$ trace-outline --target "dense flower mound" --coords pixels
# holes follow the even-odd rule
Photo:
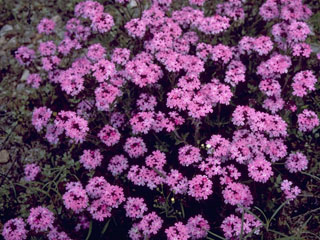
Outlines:
[[[282,179],[293,179],[307,169],[312,154],[293,141],[302,141],[306,135],[315,133],[319,128],[319,114],[315,106],[305,108],[319,88],[317,81],[319,60],[313,50],[309,40],[313,33],[308,21],[312,14],[311,8],[300,0],[288,1],[265,0],[254,12],[250,2],[238,0],[230,0],[217,3],[210,0],[173,1],[169,0],[138,1],[116,0],[114,4],[102,4],[97,1],[87,0],[74,5],[74,18],[68,19],[63,29],[57,29],[54,20],[43,18],[37,27],[39,35],[44,37],[35,50],[23,45],[14,52],[17,63],[31,71],[25,82],[46,95],[47,99],[32,102],[33,112],[30,120],[34,128],[34,135],[43,137],[52,151],[49,163],[34,163],[25,165],[25,180],[30,184],[37,184],[47,177],[49,167],[55,165],[53,178],[40,189],[54,195],[50,201],[43,201],[48,207],[31,207],[27,219],[13,218],[5,223],[2,234],[6,240],[24,239],[45,234],[51,239],[99,239],[110,233],[113,239],[203,239],[212,234],[210,227],[228,239],[248,238],[262,233],[263,224],[254,206],[261,197],[261,189],[278,188],[269,194],[280,201],[293,202],[302,191],[298,182]],[[68,229],[71,221],[77,221],[74,229]],[[112,227],[120,229],[119,235],[114,235]],[[218,210],[207,209],[220,204]],[[30,225],[29,234],[24,220]],[[249,23],[254,31],[247,29]],[[266,26],[260,30],[255,26]],[[55,206],[58,201],[63,206]]]

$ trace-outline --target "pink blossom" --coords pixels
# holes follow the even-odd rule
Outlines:
[[[100,166],[102,161],[103,157],[101,154],[99,149],[95,149],[97,150],[84,150],[82,155],[80,157],[80,161],[86,169],[90,170],[94,169],[98,166]]]
[[[105,59],[100,59],[99,61],[92,66],[93,75],[97,80],[100,83],[110,79],[116,72],[115,66],[114,63],[111,62]]]
[[[166,160],[166,155],[160,151],[158,150],[151,152],[151,155],[147,156],[145,161],[146,165],[147,166],[151,168],[156,168],[158,170],[162,170],[167,161]]]
[[[187,223],[186,226],[188,230],[190,238],[193,240],[206,238],[207,235],[209,230],[210,230],[210,227],[207,220],[202,217],[200,214],[189,218]]]
[[[273,177],[273,172],[271,167],[271,163],[267,161],[262,157],[257,157],[249,163],[248,168],[249,176],[257,182],[260,182],[265,183],[269,180],[272,175]]]
[[[26,181],[34,181],[36,177],[39,173],[41,170],[39,166],[37,164],[33,163],[34,164],[26,164],[24,169],[25,177]]]
[[[131,117],[130,121],[129,121],[132,128],[132,129],[133,134],[144,133],[142,134],[147,134],[151,128],[153,124],[154,121],[153,116],[154,118],[154,113],[152,112],[139,112],[132,117]]]
[[[303,112],[298,115],[298,120],[299,130],[303,132],[307,132],[310,131],[316,127],[319,126],[319,119],[316,113],[310,110],[304,109]]]
[[[52,41],[49,41],[45,42],[41,42],[38,49],[40,53],[41,56],[50,56],[55,54],[57,46],[56,48],[56,46],[54,42]]]
[[[91,178],[85,188],[86,191],[89,197],[96,199],[97,198],[101,198],[107,188],[110,184],[106,181],[104,177],[100,176],[102,177],[95,177]]]
[[[38,31],[40,34],[43,33],[47,35],[51,34],[54,30],[55,26],[55,22],[54,21],[47,18],[43,18],[37,26]]]
[[[119,89],[119,88],[107,83],[102,83],[95,89],[95,93],[96,107],[101,111],[108,111],[110,107],[111,104],[115,101],[117,97],[122,95],[122,93]]]
[[[95,43],[97,44],[93,44],[88,47],[87,57],[94,61],[98,61],[104,58],[106,50],[105,49],[100,43]]]
[[[124,146],[124,150],[128,153],[131,158],[137,158],[144,155],[147,151],[146,145],[141,137],[130,137],[126,139],[126,142]]]
[[[179,148],[179,160],[180,164],[184,166],[188,166],[194,163],[200,162],[202,158],[200,154],[200,149],[196,147],[194,147],[190,145],[186,145],[186,146]]]
[[[163,221],[155,212],[152,212],[148,214],[143,216],[142,220],[138,223],[138,229],[141,229],[142,233],[143,231],[144,236],[151,237],[149,236],[157,234],[161,227],[162,227]]]
[[[51,109],[44,107],[38,107],[40,108],[36,108],[33,110],[32,119],[32,123],[38,132],[39,132],[43,129],[42,128],[46,126],[50,118],[52,113]]]
[[[188,186],[188,194],[193,197],[198,201],[203,199],[205,200],[213,193],[212,188],[212,182],[207,176],[203,175],[197,175],[190,180],[189,179]]]
[[[177,170],[173,169],[171,169],[166,178],[166,182],[169,186],[172,192],[173,190],[175,194],[184,194],[187,192],[188,188],[188,179],[184,176]]]
[[[111,30],[111,29],[114,25],[114,21],[113,18],[110,14],[106,13],[95,14],[91,19],[92,19],[92,23],[91,26],[93,30],[98,32],[101,33],[105,33]]]
[[[287,180],[283,180],[281,184],[281,189],[284,193],[287,200],[293,200],[301,193],[301,189],[299,187],[295,186],[293,188],[292,184],[293,184],[292,182]]]
[[[222,229],[227,240],[228,239],[238,239],[241,234],[242,230],[244,235],[251,233],[254,229],[258,229],[253,232],[254,233],[258,234],[259,233],[259,229],[262,225],[262,223],[254,216],[250,214],[244,212],[244,216],[243,223],[241,218],[232,214],[224,219],[221,225],[221,229]]]
[[[35,230],[35,232],[39,232],[46,231],[51,228],[53,227],[54,217],[53,213],[51,211],[44,207],[39,206],[35,208],[31,208],[29,216],[27,220],[27,221],[30,226],[31,230]]]
[[[298,152],[294,153],[290,153],[290,154],[287,158],[285,163],[285,167],[290,171],[288,172],[295,173],[307,169],[308,161],[307,157],[303,154],[301,152]]]
[[[34,88],[39,88],[40,84],[42,81],[42,79],[40,75],[38,74],[30,74],[27,79],[27,83],[33,87]]]
[[[141,19],[135,18],[133,19],[132,19],[128,22],[125,24],[125,28],[126,28],[130,36],[134,37],[135,38],[142,38],[144,35],[146,31],[146,23],[144,19]]]
[[[235,86],[241,82],[245,82],[246,79],[245,78],[246,67],[244,65],[241,61],[233,60],[232,60],[228,66],[227,68],[226,75],[224,81],[228,83],[230,83],[231,86]]]
[[[148,211],[147,205],[145,203],[143,198],[138,198],[128,197],[126,203],[124,206],[125,211],[126,209],[126,216],[134,219],[137,218],[142,218],[144,213],[147,211]]]
[[[78,213],[82,211],[87,207],[88,203],[88,198],[86,192],[83,188],[80,182],[69,182],[66,187],[67,191],[62,197],[64,202],[65,207],[72,210],[76,213]]]
[[[48,239],[51,240],[71,240],[65,232],[57,232],[59,231],[55,228],[52,228],[48,234],[47,235]]]
[[[129,167],[128,163],[128,159],[122,155],[115,155],[115,156],[111,158],[108,165],[108,169],[112,174],[114,176],[120,175],[122,173]]]
[[[6,240],[23,240],[27,239],[27,234],[26,225],[23,220],[23,219],[19,217],[19,218],[10,219],[10,220],[5,223],[4,222],[2,233],[3,238]]]
[[[243,184],[239,183],[229,183],[222,192],[224,198],[224,202],[233,205],[242,205],[247,207],[251,205],[253,202],[253,198],[249,189],[249,187]]]
[[[106,126],[102,129],[100,131],[98,135],[98,136],[102,142],[108,146],[112,146],[118,143],[120,139],[120,135],[121,136],[119,132],[116,128],[114,128],[109,125],[104,125]]]
[[[217,46],[212,47],[211,55],[211,59],[214,61],[223,60],[221,61],[225,64],[228,63],[231,59],[233,54],[232,51],[229,47],[222,44],[215,45]]]
[[[295,75],[293,78],[292,89],[293,87],[293,92],[292,94],[296,96],[302,97],[306,95],[307,95],[307,91],[314,91],[315,89],[315,85],[317,81],[317,79],[311,70],[304,70],[306,71],[301,71],[295,74]]]
[[[168,240],[186,240],[190,239],[190,234],[189,236],[188,228],[181,222],[176,222],[174,225],[166,229],[165,231]]]
[[[157,105],[157,101],[155,96],[144,93],[141,93],[137,101],[137,105],[140,111],[154,111],[155,106]]]
[[[20,46],[15,52],[15,57],[20,64],[24,66],[24,65],[27,66],[35,59],[35,52],[34,50],[24,46]]]
[[[116,63],[123,66],[126,64],[130,57],[130,50],[126,48],[115,48],[112,55],[112,62]]]

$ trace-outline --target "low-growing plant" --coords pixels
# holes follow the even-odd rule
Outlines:
[[[11,111],[6,118],[11,125],[2,142],[3,149],[13,136],[19,144],[16,148],[22,154],[10,152],[13,162],[1,176],[1,211],[2,235],[6,240],[25,239],[171,239],[319,239],[319,217],[315,215],[319,210],[319,144],[319,66],[320,56],[318,24],[320,5],[313,1],[289,0],[244,1],[184,0],[135,0],[95,1],[87,0],[66,2],[61,20],[66,22],[62,29],[49,17],[42,18],[33,30],[38,33],[33,47],[24,44],[14,51],[15,60],[27,71],[26,82],[28,94],[22,94],[26,104],[10,104]],[[0,158],[7,160],[8,150],[3,150]],[[57,6],[63,8],[65,2],[57,0]],[[16,132],[18,126],[23,133],[20,138]],[[13,169],[18,163],[23,169]],[[75,15],[70,17],[72,7]],[[22,21],[14,14],[16,21]]]

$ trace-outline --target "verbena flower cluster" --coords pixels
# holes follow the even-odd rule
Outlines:
[[[271,24],[271,28],[255,36],[243,35],[236,41],[222,41],[223,36],[246,19],[245,1],[231,0],[218,4],[214,14],[208,15],[204,6],[211,1],[193,0],[179,8],[170,8],[175,2],[170,0],[156,0],[141,9],[140,16],[127,18],[127,13],[121,23],[98,2],[89,0],[78,3],[74,10],[75,17],[67,21],[62,41],[57,41],[57,30],[52,20],[45,18],[40,21],[36,31],[45,37],[36,50],[23,46],[16,50],[15,56],[20,65],[33,69],[27,80],[27,84],[41,92],[47,83],[53,85],[58,94],[59,103],[44,103],[34,108],[31,121],[37,133],[41,135],[53,146],[58,147],[62,145],[72,146],[73,154],[81,164],[81,170],[73,176],[65,179],[62,197],[63,207],[79,218],[77,231],[88,231],[88,218],[100,223],[122,214],[131,225],[126,235],[132,239],[165,239],[205,239],[212,224],[206,217],[206,209],[201,209],[194,215],[168,217],[167,209],[162,213],[153,206],[168,206],[168,194],[182,205],[196,204],[200,206],[219,197],[227,208],[233,211],[218,223],[225,239],[238,239],[241,234],[258,234],[262,224],[254,215],[245,212],[242,220],[241,211],[253,208],[257,196],[250,182],[262,187],[277,176],[277,162],[284,163],[286,174],[296,174],[308,168],[308,156],[300,149],[294,149],[287,145],[287,138],[293,126],[303,133],[310,132],[319,126],[319,117],[312,109],[303,109],[299,101],[316,90],[317,75],[315,71],[301,66],[296,70],[297,59],[316,58],[306,40],[313,30],[306,22],[313,13],[301,0],[286,1],[267,0],[258,8],[264,24]],[[10,220],[5,224],[2,234],[6,240],[27,239],[27,234],[44,233],[50,239],[71,239],[60,228],[52,211],[42,206],[31,208],[27,223],[19,217]],[[294,200],[301,192],[300,188],[287,179],[280,184],[283,195],[287,200]],[[30,164],[25,167],[26,180],[33,181],[42,169],[37,164]],[[98,37],[112,37],[118,31],[129,40],[123,45],[116,40],[108,45]],[[244,96],[252,83],[257,94],[255,99]],[[129,9],[128,1],[117,0],[118,7],[124,11]],[[288,115],[297,121],[288,121]]]

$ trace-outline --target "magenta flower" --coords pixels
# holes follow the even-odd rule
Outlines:
[[[26,225],[23,220],[22,218],[13,218],[15,219],[11,219],[4,224],[2,232],[2,235],[5,240],[24,240],[27,238],[27,234]]]
[[[98,135],[98,136],[102,142],[108,146],[112,146],[118,143],[120,139],[120,135],[121,136],[119,132],[116,128],[114,128],[109,125],[104,125],[106,126],[102,129],[100,131]]]
[[[124,150],[128,153],[131,158],[137,158],[144,155],[147,151],[146,145],[145,144],[142,138],[138,137],[130,137],[129,139],[128,137],[124,146]]]
[[[290,154],[287,158],[285,163],[285,167],[290,171],[288,172],[295,173],[307,169],[308,161],[307,157],[303,154],[301,152],[298,152],[294,153],[290,153]]]
[[[144,199],[142,198],[138,198],[128,197],[126,203],[124,206],[125,211],[126,209],[126,216],[134,219],[141,218],[142,218],[144,213],[147,211],[148,211],[147,205],[144,203]]]
[[[39,232],[46,231],[52,228],[53,227],[54,217],[53,213],[46,208],[44,207],[39,206],[35,208],[31,208],[29,217],[28,217],[27,221],[30,226],[31,230],[35,230],[35,232]]]
[[[40,22],[37,27],[38,31],[40,34],[43,33],[47,35],[51,34],[52,33],[53,33],[55,27],[55,23],[54,21],[47,18],[43,18]]]
[[[213,193],[212,188],[212,182],[207,176],[203,175],[197,175],[190,180],[189,179],[188,186],[188,194],[193,197],[198,201],[203,199],[205,200]]]
[[[319,119],[316,113],[310,110],[304,109],[302,113],[298,114],[298,120],[299,130],[303,132],[313,131],[311,130],[318,126],[319,126]]]

